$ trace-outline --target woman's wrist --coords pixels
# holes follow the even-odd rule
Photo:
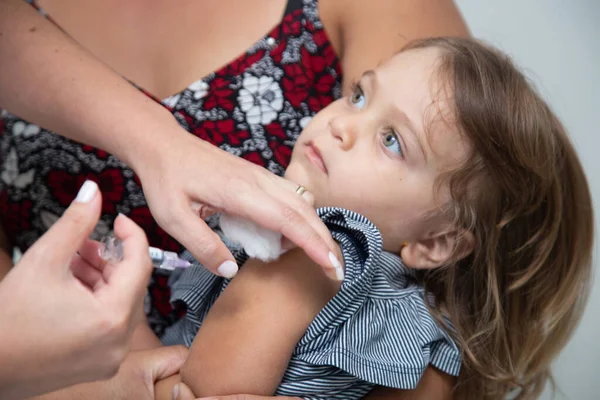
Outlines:
[[[202,149],[197,148],[205,143],[182,128],[168,111],[164,108],[164,113],[160,110],[148,114],[141,118],[140,124],[133,124],[126,130],[122,130],[120,135],[115,135],[115,143],[110,143],[114,150],[104,149],[116,156],[135,171],[141,180],[157,178],[173,160],[184,163],[185,156],[193,146],[195,156],[202,157]]]
[[[130,167],[139,175],[148,167],[157,165],[166,153],[165,149],[174,145],[188,134],[177,122],[169,112],[159,104],[155,103],[141,110],[133,110],[136,114],[119,127],[117,131],[112,133],[111,137],[106,138],[104,146],[99,147],[114,155]]]
[[[0,78],[0,106],[23,118],[66,137],[107,151],[132,166],[158,143],[162,146],[176,130],[171,127],[178,125],[173,117],[164,107],[148,97],[76,43],[35,11],[31,6],[20,0],[3,1],[0,16],[0,23],[6,35],[0,37],[0,57],[12,61],[3,66],[3,74]]]

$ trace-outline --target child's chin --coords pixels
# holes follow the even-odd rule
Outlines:
[[[304,180],[306,180],[301,176],[305,174],[300,173],[301,169],[298,165],[292,161],[291,161],[286,170],[284,174],[284,178],[290,180],[299,184]]]

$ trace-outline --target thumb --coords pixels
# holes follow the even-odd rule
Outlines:
[[[188,351],[185,346],[168,346],[150,350],[143,351],[144,363],[147,369],[151,370],[151,375],[154,383],[178,373],[186,358]]]
[[[47,257],[50,254],[57,261],[65,261],[65,263],[57,262],[56,265],[68,265],[67,261],[75,254],[89,236],[95,227],[98,221],[100,213],[102,199],[98,186],[94,181],[86,180],[80,189],[76,197],[71,204],[63,214],[51,227],[32,247],[30,251],[36,252],[39,251]]]
[[[181,382],[174,386],[173,391],[173,395],[172,400],[194,400],[197,398],[196,397],[191,390],[185,383]]]

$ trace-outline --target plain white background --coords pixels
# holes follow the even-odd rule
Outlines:
[[[474,36],[483,39],[509,53],[533,80],[568,129],[584,164],[592,192],[596,214],[596,232],[600,231],[599,217],[600,207],[600,0],[455,0]],[[555,399],[585,400],[600,399],[600,279],[595,279],[591,297],[583,320],[571,342],[555,363],[554,370],[560,392],[556,394]],[[598,252],[600,239],[596,234],[595,271],[599,267]],[[545,400],[553,399],[549,391],[541,398]]]

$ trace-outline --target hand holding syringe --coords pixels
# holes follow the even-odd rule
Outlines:
[[[156,268],[164,270],[173,270],[176,268],[188,268],[191,264],[189,261],[179,258],[177,254],[173,252],[167,251],[154,247],[149,247],[149,253],[153,266]],[[111,262],[120,262],[123,258],[123,254],[122,241],[114,236],[110,235],[101,240],[102,245],[99,250],[100,257],[105,260]]]

